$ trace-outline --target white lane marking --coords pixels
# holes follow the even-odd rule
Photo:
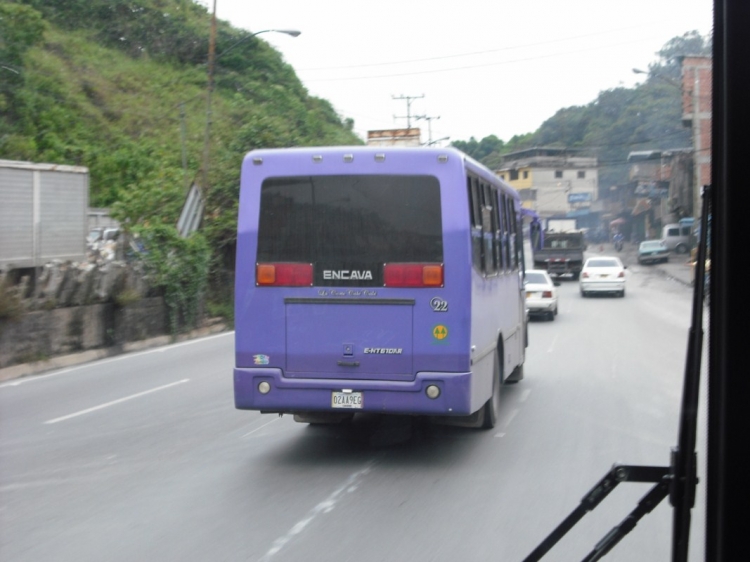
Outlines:
[[[504,423],[502,427],[502,429],[507,430],[507,429],[516,415],[518,414],[520,410],[518,409],[514,409],[512,410],[511,410],[509,415],[507,419]]]
[[[269,560],[281,550],[296,536],[300,534],[318,515],[327,513],[334,509],[335,505],[342,497],[345,492],[350,492],[355,490],[359,479],[368,474],[372,468],[372,461],[365,468],[350,475],[346,482],[325,499],[317,505],[309,512],[305,518],[299,521],[283,536],[275,540],[272,546],[266,554],[261,558],[259,562],[264,562]]]
[[[527,400],[531,392],[531,389],[525,389],[521,394],[519,398],[519,402],[523,403]]]
[[[248,436],[255,432],[280,419],[280,417],[276,417],[253,430],[241,436],[241,438],[247,437]]]
[[[117,356],[93,361],[87,363],[42,375],[27,375],[15,381],[0,384],[0,388],[8,386],[16,386],[27,383],[46,379],[68,373],[78,370],[92,367],[96,367],[113,362],[153,353],[159,353],[179,347],[194,344],[229,335],[234,335],[235,331],[231,331],[177,343],[138,352],[127,352]]]
[[[87,409],[44,422],[46,424],[53,424],[86,414],[95,411],[142,396],[181,384],[188,382],[190,379],[185,379],[165,385],[142,392],[119,399]]]
[[[495,434],[494,437],[499,438],[501,438],[505,436],[505,433],[500,432],[500,433]]]
[[[549,348],[547,351],[549,353],[553,352],[555,344],[557,340],[558,335],[556,333]]]

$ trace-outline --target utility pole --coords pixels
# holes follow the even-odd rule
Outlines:
[[[418,96],[404,96],[402,95],[398,97],[392,95],[392,100],[406,100],[407,104],[407,116],[395,116],[394,114],[394,119],[398,119],[403,118],[407,119],[407,129],[411,129],[411,103],[416,99],[420,99],[425,97],[423,93],[422,95]]]
[[[420,115],[415,117],[416,120],[426,120],[428,123],[428,141],[427,146],[431,146],[433,144],[432,137],[431,124],[432,120],[436,119],[440,119],[440,116],[432,116]]]
[[[182,163],[184,180],[186,189],[190,188],[187,167],[186,138],[186,131],[184,102],[180,102],[179,106],[180,110],[180,119],[181,141]]]
[[[204,149],[202,168],[202,183],[201,187],[205,194],[208,184],[208,178],[207,180],[209,161],[210,133],[211,120],[212,116],[211,111],[211,98],[214,85],[213,79],[215,56],[216,28],[216,0],[213,0],[213,9],[210,32],[208,60],[208,81],[207,98],[206,121]]]

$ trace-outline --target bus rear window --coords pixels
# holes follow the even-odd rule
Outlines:
[[[267,178],[262,184],[261,192],[257,263],[313,263],[314,286],[383,286],[383,263],[443,263],[440,187],[437,178],[431,176],[347,175]]]

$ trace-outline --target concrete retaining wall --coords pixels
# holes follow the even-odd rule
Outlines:
[[[0,319],[0,368],[21,363],[37,361],[64,354],[119,345],[131,342],[168,334],[167,311],[162,297],[140,299],[121,308],[113,303],[104,303],[36,311],[23,314],[17,321]]]

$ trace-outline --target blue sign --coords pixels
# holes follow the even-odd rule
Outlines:
[[[582,192],[580,193],[568,193],[568,202],[571,203],[587,202],[591,201],[591,192]]]

